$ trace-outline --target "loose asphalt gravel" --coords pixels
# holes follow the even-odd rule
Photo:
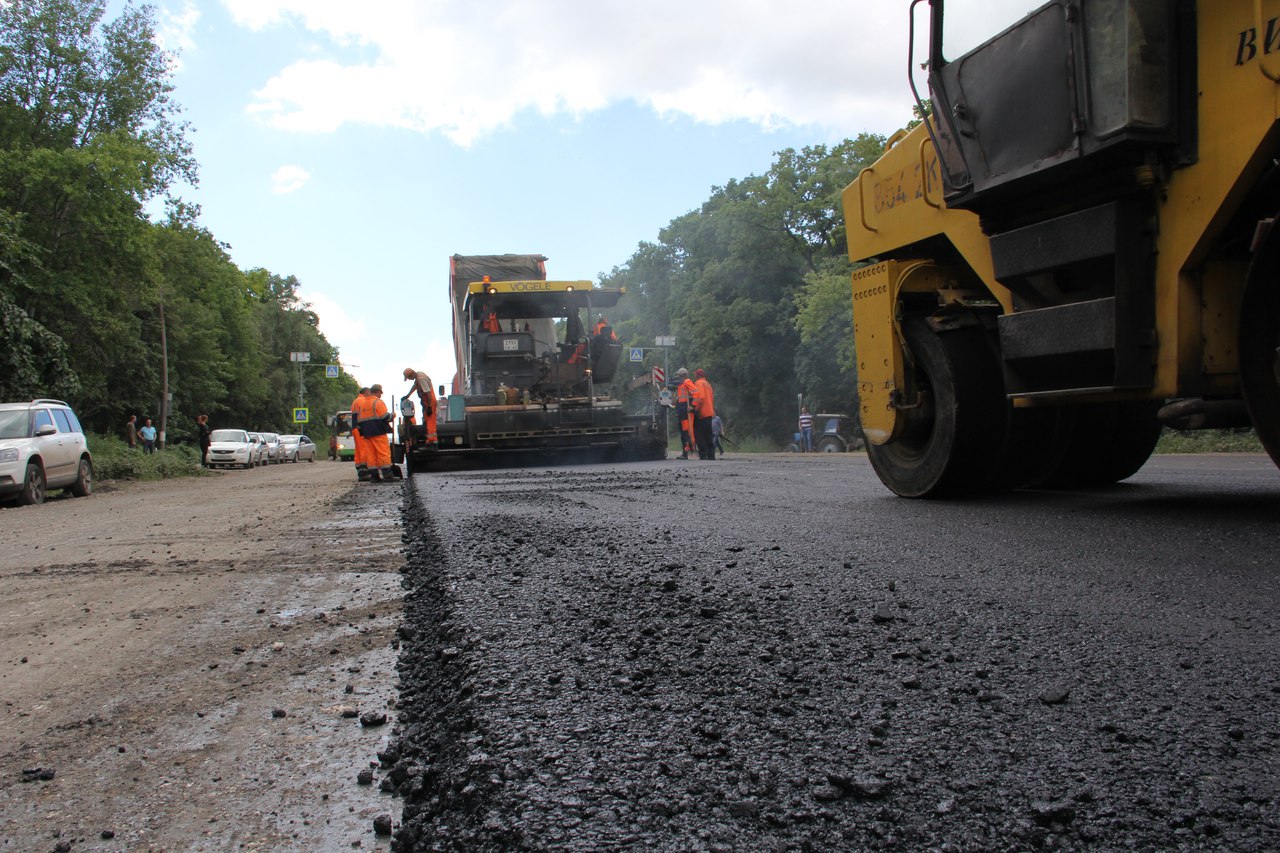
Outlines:
[[[1239,457],[1207,471],[1189,461],[1153,462],[1128,485],[1087,494],[1034,493],[962,503],[904,501],[884,492],[862,457],[730,457],[722,461],[420,475],[405,485],[406,596],[395,732],[377,775],[404,803],[393,846],[400,850],[1280,850],[1280,679],[1277,675],[1280,477],[1264,457]]]

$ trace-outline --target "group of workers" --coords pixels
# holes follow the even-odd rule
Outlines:
[[[352,433],[355,445],[355,461],[358,480],[362,482],[390,480],[396,478],[398,470],[392,463],[389,436],[392,431],[392,415],[381,398],[383,390],[380,384],[360,388],[359,394],[351,404],[352,418]]]
[[[381,398],[383,390],[379,383],[359,390],[359,394],[351,405],[356,471],[359,482],[400,479],[400,469],[392,463],[390,436],[393,431],[393,416]],[[406,367],[403,374],[405,379],[415,382],[410,392],[416,391],[421,404],[427,444],[437,444],[437,400],[429,375]],[[411,435],[415,419],[410,405],[408,413],[403,412],[405,433]]]
[[[383,390],[379,383],[362,389],[351,405],[356,468],[358,481],[382,481],[400,478],[399,468],[392,463],[390,436],[393,432],[393,416],[381,398]],[[699,459],[715,460],[720,437],[717,433],[713,389],[702,368],[695,369],[692,379],[688,370],[682,367],[676,373],[677,385],[676,406],[681,432],[682,450],[681,459],[688,459],[696,449]],[[438,401],[430,377],[424,372],[405,367],[403,378],[413,383],[409,393],[416,393],[420,402],[427,445],[437,445]],[[416,422],[412,404],[407,395],[402,400],[403,433],[411,445],[415,439],[414,427]],[[599,336],[608,327],[608,321],[601,317],[593,333]]]
[[[682,450],[681,459],[688,459],[696,447],[699,459],[712,460],[716,458],[716,437],[713,431],[713,423],[715,419],[714,392],[702,368],[695,369],[694,379],[690,379],[689,371],[682,367],[676,371],[677,383],[676,406],[681,432]]]

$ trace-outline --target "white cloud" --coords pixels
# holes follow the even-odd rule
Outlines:
[[[184,0],[177,11],[166,7],[160,10],[157,25],[156,39],[161,48],[172,53],[171,70],[176,73],[182,69],[181,53],[196,50],[196,43],[194,37],[195,28],[201,17],[199,9],[193,0]]]
[[[273,126],[298,131],[327,132],[349,122],[441,133],[463,146],[508,124],[520,112],[579,115],[619,102],[633,101],[666,115],[684,115],[709,124],[743,119],[764,126],[811,125],[890,131],[910,116],[907,84],[907,2],[816,0],[800,7],[790,0],[664,0],[632,1],[528,0],[380,0],[358,4],[328,0],[222,0],[237,23],[252,30],[297,25],[319,40],[321,58],[295,62],[281,69],[256,92],[250,109]],[[989,36],[1033,7],[1031,0],[956,0],[948,5],[948,33],[971,45],[977,32]],[[917,58],[923,55],[928,12],[918,12]]]
[[[353,316],[336,300],[321,292],[305,292],[301,295],[318,317],[320,330],[329,343],[338,348],[343,368],[362,384],[382,383],[397,399],[405,393],[401,388],[403,369],[408,367],[427,372],[435,384],[450,386],[455,368],[452,341],[446,338],[428,338],[424,343],[420,337],[396,333],[393,328],[394,321],[381,313],[369,318]]]
[[[272,192],[276,194],[286,194],[294,192],[302,188],[310,180],[311,176],[307,170],[299,166],[293,165],[285,165],[276,170],[271,177],[272,185]]]
[[[370,342],[365,345],[359,362],[362,366],[352,372],[363,384],[382,383],[391,396],[384,395],[384,401],[390,402],[392,395],[397,400],[407,392],[410,384],[403,379],[403,370],[407,367],[426,372],[432,379],[434,388],[444,384],[448,393],[455,369],[451,342],[439,339],[429,339],[424,349],[418,341],[404,343],[394,339]]]
[[[349,315],[340,303],[323,293],[305,293],[303,297],[318,317],[320,329],[330,344],[339,348],[344,358],[349,358],[351,351],[357,348],[366,334],[366,326],[363,320]]]

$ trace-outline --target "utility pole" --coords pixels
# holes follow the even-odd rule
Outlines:
[[[290,353],[290,361],[297,363],[298,367],[299,387],[298,406],[301,408],[305,406],[305,367],[310,361],[311,352],[303,352],[295,351]]]
[[[158,446],[160,450],[165,449],[170,396],[169,387],[169,375],[167,349],[167,335],[164,302],[164,292],[162,287],[159,292],[159,315],[161,327],[162,369],[162,396],[159,423]]]
[[[659,335],[655,337],[655,347],[661,349],[663,353],[664,380],[669,383],[671,380],[671,374],[669,370],[669,350],[676,345],[676,337],[669,335]],[[666,440],[670,442],[670,420],[664,417],[664,422],[666,425]]]

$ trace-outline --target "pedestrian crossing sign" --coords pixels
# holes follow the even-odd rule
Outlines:
[[[629,355],[629,361],[637,363],[642,362],[644,357],[642,348],[630,348]]]
[[[293,422],[296,424],[305,424],[309,422],[309,409],[304,407],[293,409]]]
[[[333,364],[329,365],[326,365],[326,378],[338,378],[340,370],[339,365]]]

